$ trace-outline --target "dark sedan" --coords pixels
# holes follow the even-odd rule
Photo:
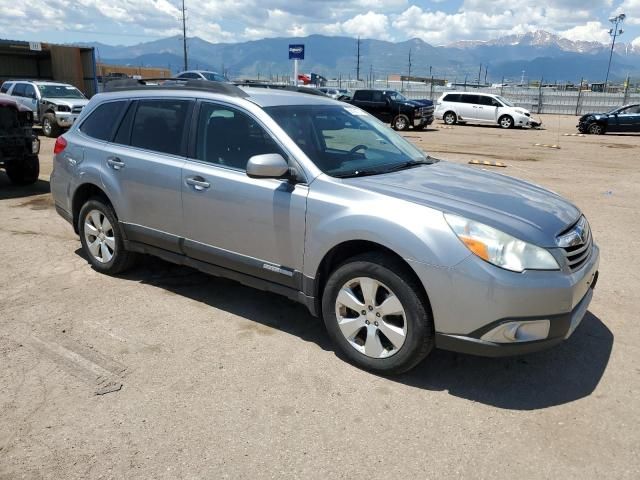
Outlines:
[[[582,116],[579,120],[577,127],[581,133],[585,133],[601,135],[610,132],[636,132],[640,133],[640,103],[617,108],[607,113],[590,113]]]

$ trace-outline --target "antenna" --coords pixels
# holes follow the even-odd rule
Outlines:
[[[185,0],[182,0],[182,15],[183,37],[183,51],[184,67],[184,71],[188,70],[187,44],[186,27],[186,15]]]

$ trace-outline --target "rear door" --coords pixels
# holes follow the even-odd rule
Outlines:
[[[458,116],[461,117],[465,121],[479,121],[479,100],[478,95],[468,94],[461,94],[460,103],[458,106]]]
[[[268,153],[280,153],[285,158],[289,157],[259,121],[247,112],[222,103],[201,101],[196,125],[192,134],[192,147],[182,173],[184,244],[185,253],[194,258],[298,289],[303,262],[307,185],[292,184],[285,180],[249,178],[246,174],[246,164],[251,156]]]
[[[141,98],[130,103],[111,142],[98,146],[103,183],[112,201],[129,240],[137,241],[172,251],[179,251],[179,235],[182,230],[181,174],[185,159],[187,126],[194,104],[191,99],[165,98]]]

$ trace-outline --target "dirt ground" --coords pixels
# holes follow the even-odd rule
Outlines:
[[[31,188],[13,188],[0,172],[0,479],[167,478],[324,478],[640,478],[640,293],[640,136],[610,135],[595,137],[563,136],[575,132],[576,117],[545,116],[543,130],[505,130],[489,127],[458,126],[405,133],[408,138],[435,156],[466,164],[471,159],[504,162],[508,167],[493,170],[539,183],[570,198],[585,211],[602,251],[600,278],[588,316],[568,342],[552,350],[519,358],[489,359],[436,351],[414,371],[396,378],[383,378],[354,368],[335,355],[321,324],[302,307],[288,300],[150,258],[120,279],[98,274],[87,265],[71,227],[55,213],[49,193],[52,141],[43,138],[41,180]],[[554,150],[535,143],[560,146]]]

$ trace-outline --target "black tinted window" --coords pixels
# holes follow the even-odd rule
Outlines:
[[[460,102],[460,94],[447,94],[443,100],[443,101],[452,102]]]
[[[477,104],[479,103],[479,99],[477,95],[472,95],[465,94],[461,95],[461,101],[464,103],[473,104]]]
[[[207,162],[244,170],[250,157],[261,154],[276,153],[282,153],[271,137],[255,120],[243,113],[231,108],[209,103],[203,103],[199,112],[196,146],[196,158]]]
[[[127,112],[120,123],[113,141],[115,143],[126,145],[129,145],[130,140],[131,136],[131,130],[135,113],[136,107],[136,103],[132,102],[129,106]]]
[[[110,140],[119,118],[127,102],[125,101],[118,101],[116,102],[111,102],[100,105],[95,109],[81,125],[80,130],[85,134],[93,138],[106,141]]]
[[[365,101],[370,101],[372,97],[372,93],[369,91],[357,91],[354,96],[354,100]]]
[[[497,102],[491,97],[487,96],[479,96],[479,104],[487,106],[497,106]]]
[[[12,92],[12,95],[17,96],[24,96],[25,88],[25,84],[16,84]]]
[[[10,87],[11,85],[11,83],[4,83],[0,88],[0,93],[6,93]]]
[[[382,102],[383,100],[383,95],[381,91],[376,91],[372,92],[372,101],[377,102]]]
[[[190,105],[189,100],[170,100],[140,100],[133,123],[130,145],[136,147],[174,155],[180,154],[187,115]]]

